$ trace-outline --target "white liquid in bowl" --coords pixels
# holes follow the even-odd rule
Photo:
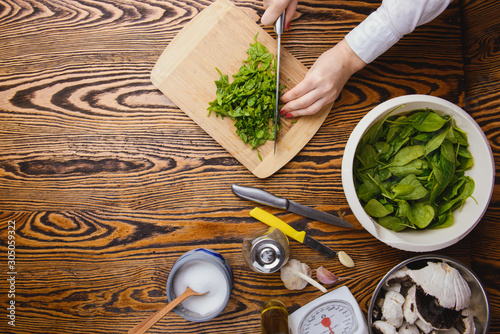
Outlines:
[[[228,283],[226,278],[219,268],[213,263],[206,261],[197,260],[186,263],[179,268],[175,275],[173,283],[173,289],[176,296],[180,295],[189,287],[196,292],[200,293],[209,292],[201,296],[192,296],[183,301],[181,305],[188,310],[197,313],[201,316],[206,316],[217,312],[224,304],[228,296]]]

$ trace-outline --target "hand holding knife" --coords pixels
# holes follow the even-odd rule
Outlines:
[[[336,216],[311,208],[281,197],[276,196],[264,190],[252,187],[246,187],[235,184],[232,184],[232,192],[241,198],[276,208],[283,209],[315,220],[324,222],[332,225],[350,228],[355,227],[348,222]]]

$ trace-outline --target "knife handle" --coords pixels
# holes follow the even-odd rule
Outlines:
[[[274,27],[277,34],[277,35],[281,35],[283,33],[284,29],[284,23],[286,14],[286,10],[284,10],[280,16],[277,19]]]
[[[286,235],[303,244],[306,233],[305,231],[298,231],[280,219],[264,210],[257,207],[250,211],[250,215],[255,218],[264,223],[272,227],[274,227],[282,231]]]
[[[288,200],[274,195],[264,190],[252,187],[246,187],[235,184],[232,184],[232,191],[238,196],[244,199],[253,201],[258,203],[276,208],[287,210],[288,206]]]

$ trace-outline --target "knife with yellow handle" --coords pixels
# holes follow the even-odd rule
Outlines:
[[[315,239],[307,235],[306,231],[298,231],[277,217],[266,211],[256,207],[250,211],[250,215],[260,221],[272,227],[274,227],[282,231],[286,235],[295,240],[308,246],[326,256],[331,258],[338,256],[341,263],[348,267],[353,267],[354,263],[350,257],[343,251],[337,252],[328,247]]]

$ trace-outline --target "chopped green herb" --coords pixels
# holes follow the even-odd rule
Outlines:
[[[248,57],[243,63],[238,72],[232,76],[234,80],[229,84],[228,75],[223,74],[216,68],[220,75],[220,79],[215,82],[217,90],[215,100],[209,103],[208,116],[213,112],[222,118],[229,117],[235,121],[236,132],[240,138],[254,149],[265,143],[266,141],[275,139],[274,124],[276,93],[276,63],[273,56],[264,45],[257,41],[257,35],[247,51]],[[280,126],[278,119],[278,131]]]
[[[430,109],[419,109],[404,115],[391,116],[390,114],[369,129],[362,139],[357,149],[353,170],[354,180],[357,193],[367,213],[378,221],[380,225],[397,232],[410,228],[414,229],[435,228],[450,226],[453,222],[453,211],[462,206],[474,191],[475,184],[473,179],[465,175],[465,171],[473,167],[473,157],[467,148],[469,144],[466,133],[457,127],[450,116],[441,116]]]

